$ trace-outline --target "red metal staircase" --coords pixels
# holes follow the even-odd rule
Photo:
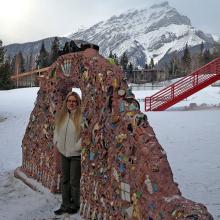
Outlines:
[[[178,102],[182,100],[215,82],[215,81],[220,80],[220,58],[216,58],[216,59],[195,71],[178,81],[172,84],[151,96],[145,98],[145,111],[162,111],[170,107]]]

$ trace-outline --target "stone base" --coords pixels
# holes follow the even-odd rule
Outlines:
[[[25,184],[33,190],[39,192],[43,193],[48,192],[46,193],[51,192],[39,182],[36,180],[32,178],[27,176],[22,170],[21,167],[17,167],[19,168],[16,168],[14,172],[14,176],[19,179]]]

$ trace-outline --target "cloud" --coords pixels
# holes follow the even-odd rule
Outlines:
[[[29,8],[28,13],[25,14],[18,10],[18,13],[16,17],[8,19],[7,16],[11,16],[8,8],[4,14],[5,15],[0,14],[0,25],[1,29],[0,38],[5,44],[38,40],[44,38],[51,36],[63,36],[76,30],[83,26],[88,27],[102,20],[105,20],[114,15],[118,15],[132,8],[147,8],[153,4],[163,2],[160,0],[113,0],[109,1],[97,0],[90,1],[86,0],[63,0],[54,2],[54,0],[15,0],[7,1],[7,0],[3,2],[9,2],[13,1],[21,4],[29,4]],[[220,6],[220,0],[214,0],[205,1],[197,0],[187,0],[183,1],[175,0],[170,0],[170,5],[176,8],[181,13],[189,17],[195,27],[207,32],[216,33],[220,36],[220,32],[218,22],[220,19],[220,13],[218,13]],[[22,8],[20,4],[20,10]]]

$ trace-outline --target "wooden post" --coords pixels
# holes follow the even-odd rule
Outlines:
[[[16,71],[16,88],[18,88],[18,68]]]
[[[174,91],[175,93],[174,88],[175,84],[171,85],[171,98],[174,99]]]
[[[31,81],[30,85],[32,88],[32,76],[33,72],[32,74],[33,69],[31,72],[30,79],[30,83]]]

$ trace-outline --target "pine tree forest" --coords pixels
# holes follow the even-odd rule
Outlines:
[[[0,90],[9,89],[13,88],[12,83],[10,79],[11,75],[10,67],[10,63],[8,59],[5,59],[5,53],[3,45],[3,43],[0,39]]]
[[[142,83],[140,74],[144,72],[152,76],[145,78],[145,82],[151,82],[153,85],[156,81],[169,80],[185,76],[189,74],[193,71],[206,64],[216,58],[220,56],[220,44],[216,43],[212,49],[205,48],[203,41],[199,47],[199,52],[191,54],[189,46],[186,44],[184,50],[181,55],[175,53],[171,56],[170,60],[162,65],[155,63],[153,57],[147,57],[145,63],[143,67],[138,66],[138,67],[133,64],[129,58],[126,51],[119,57],[116,52],[110,51],[108,58],[109,62],[113,64],[119,65],[123,70],[127,79],[129,82]],[[19,74],[33,70],[43,68],[51,65],[60,55],[74,51],[77,51],[77,46],[74,41],[66,42],[62,49],[58,37],[55,37],[51,45],[50,51],[46,50],[43,40],[41,46],[38,56],[34,58],[33,54],[28,55],[25,59],[21,51],[13,57],[5,57],[5,53],[3,43],[0,39],[0,89],[5,89],[12,88],[12,83],[10,79],[10,75]]]

